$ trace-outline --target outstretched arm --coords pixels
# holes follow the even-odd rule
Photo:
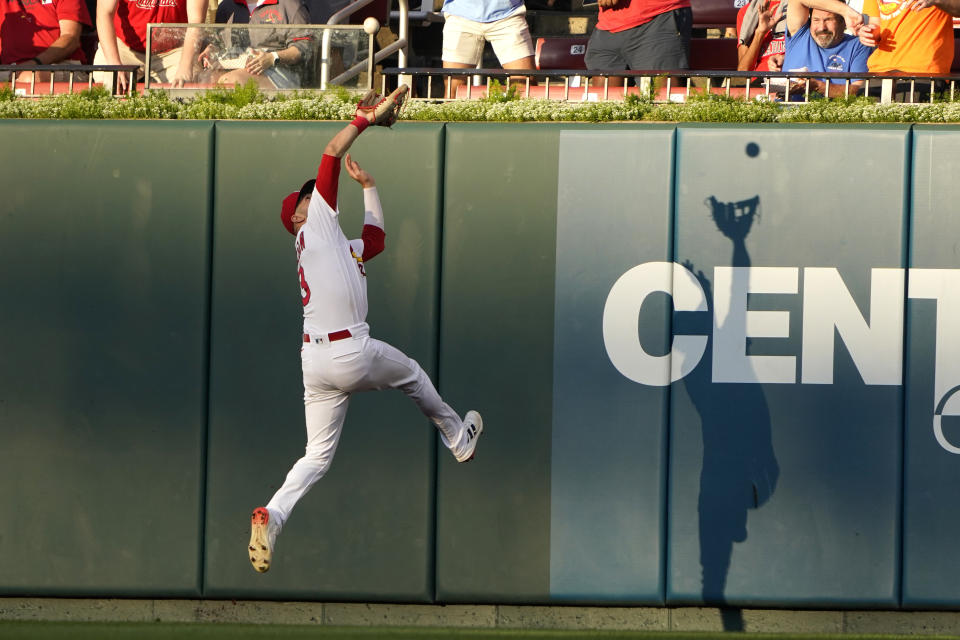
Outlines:
[[[341,158],[347,151],[363,130],[374,122],[374,116],[371,111],[370,113],[358,113],[354,120],[344,128],[330,140],[325,149],[324,154],[337,158]]]
[[[371,175],[347,154],[344,163],[349,175],[363,187],[364,203],[364,224],[361,236],[362,245],[359,249],[364,263],[383,251],[385,244],[384,219],[381,205],[375,183]]]

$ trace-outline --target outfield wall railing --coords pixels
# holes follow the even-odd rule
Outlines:
[[[837,72],[751,72],[715,70],[642,71],[606,71],[578,69],[536,70],[404,68],[384,68],[380,90],[386,93],[396,86],[399,76],[420,89],[413,99],[436,101],[485,98],[496,92],[513,91],[517,97],[583,101],[621,100],[628,96],[649,98],[655,102],[684,102],[697,95],[711,94],[748,100],[768,100],[786,105],[806,103],[825,96],[818,92],[815,81],[837,80],[831,98],[848,98],[865,95],[883,104],[895,102],[930,103],[939,100],[952,102],[960,98],[960,74],[857,73]],[[461,80],[460,87],[453,89],[450,80]]]
[[[269,574],[255,574],[246,559],[249,511],[268,500],[304,447],[300,350],[301,318],[293,240],[277,221],[279,201],[315,172],[323,148],[343,122],[1,121],[0,231],[0,488],[0,538],[9,549],[0,577],[0,595],[26,596],[244,599],[426,603],[689,605],[838,609],[957,609],[960,520],[952,506],[960,471],[960,345],[955,337],[960,298],[954,158],[960,150],[957,126],[402,123],[362,135],[350,152],[376,179],[386,215],[387,250],[366,265],[372,333],[420,361],[453,408],[481,410],[486,426],[474,462],[458,465],[440,443],[434,429],[398,391],[354,395],[335,462],[287,521]],[[344,176],[338,203],[345,232],[357,235],[362,224],[362,190]]]

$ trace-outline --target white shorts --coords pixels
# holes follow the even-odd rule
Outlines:
[[[506,18],[489,23],[477,22],[446,13],[443,34],[442,61],[475,66],[480,63],[485,42],[490,42],[501,65],[534,55],[534,47],[525,17],[526,10],[522,6],[518,12]]]

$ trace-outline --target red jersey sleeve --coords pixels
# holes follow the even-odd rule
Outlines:
[[[337,210],[337,199],[338,185],[341,165],[340,158],[324,154],[319,167],[317,176],[316,189],[332,209]]]
[[[362,229],[361,238],[363,242],[363,249],[362,258],[364,262],[368,261],[383,251],[385,244],[385,231],[377,225],[365,224]]]

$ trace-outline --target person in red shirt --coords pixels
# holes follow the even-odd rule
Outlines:
[[[588,42],[585,57],[585,64],[589,70],[605,71],[640,70],[673,70],[689,68],[690,39],[693,20],[690,0],[599,0],[599,13],[598,22]]]
[[[91,26],[91,21],[88,10],[83,0],[0,0],[0,64],[14,64],[27,67],[43,64],[58,64],[63,63],[82,64],[87,62],[80,46],[80,36],[83,25]],[[37,82],[50,81],[50,72],[21,72],[17,74],[17,80],[30,81],[35,74]],[[0,72],[0,81],[9,81],[10,72]],[[56,80],[66,79],[67,72],[56,72]]]
[[[738,57],[738,71],[768,71],[775,72],[781,70],[785,51],[784,26],[786,18],[780,0],[755,0],[740,8],[737,17]],[[749,11],[755,13],[757,21],[745,20]]]
[[[206,15],[208,0],[98,0],[96,22],[99,44],[93,63],[110,65],[131,64],[146,65],[146,24],[151,23],[203,23]],[[162,43],[153,42],[153,52],[150,72],[152,81],[180,86],[194,79],[194,62],[197,58],[198,33],[188,30],[181,46],[179,42],[165,51],[161,50]],[[112,73],[94,72],[94,79],[112,87]],[[119,73],[118,78],[121,91],[126,89],[127,77]],[[140,78],[146,72],[141,71]]]

